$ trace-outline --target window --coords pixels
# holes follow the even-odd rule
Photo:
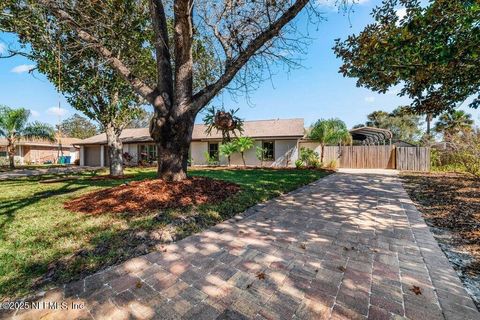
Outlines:
[[[272,141],[263,141],[262,143],[262,147],[264,151],[264,160],[267,161],[274,161],[274,142]]]
[[[157,150],[156,145],[150,144],[148,145],[140,145],[139,153],[140,157],[140,161],[147,162],[151,163],[152,162],[157,160]]]
[[[213,160],[219,161],[219,144],[217,143],[209,143],[208,148],[209,157]]]

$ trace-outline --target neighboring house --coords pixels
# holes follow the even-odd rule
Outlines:
[[[245,121],[243,135],[255,139],[255,146],[245,153],[246,164],[250,166],[259,166],[262,162],[256,158],[256,146],[266,149],[266,158],[263,162],[263,166],[293,166],[294,159],[299,141],[304,135],[304,119],[279,119],[274,120]],[[150,136],[148,128],[141,128],[137,129],[123,129],[121,136],[123,144],[123,151],[132,159],[126,164],[135,165],[141,163],[149,163],[156,161],[157,151],[155,144]],[[218,152],[221,141],[221,132],[212,131],[211,135],[205,134],[206,126],[202,124],[196,124],[193,130],[190,151],[190,161],[192,165],[208,165],[206,154],[217,160],[220,165],[226,165],[228,161]],[[105,134],[100,134],[80,141],[74,145],[80,146],[80,165],[91,166],[108,166],[109,160]],[[238,153],[231,156],[231,165],[242,165],[241,155]]]
[[[15,161],[22,165],[29,164],[57,163],[59,156],[70,156],[71,158],[70,164],[79,158],[79,148],[73,145],[81,141],[81,139],[71,138],[63,138],[60,140],[61,144],[61,149],[58,142],[59,141],[53,142],[41,140],[21,140],[16,143],[16,152]],[[0,157],[7,157],[7,146],[8,144],[6,139],[0,139]]]

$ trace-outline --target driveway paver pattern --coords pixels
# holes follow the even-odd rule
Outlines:
[[[60,288],[50,290],[36,300],[46,302],[63,301],[69,310],[50,309],[17,311],[13,316],[17,319],[41,318],[148,319],[416,319],[480,319],[480,315],[416,208],[408,197],[397,175],[371,173],[336,173],[290,193],[251,208],[242,214],[200,233],[166,246],[164,250],[138,257]]]

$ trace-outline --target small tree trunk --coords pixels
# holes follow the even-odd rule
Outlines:
[[[11,169],[15,169],[15,159],[14,159],[16,151],[15,145],[11,138],[7,139],[8,144],[7,145],[7,149],[9,160],[9,168]]]
[[[246,163],[244,157],[244,152],[241,152],[242,162],[243,162],[243,166],[246,167]]]
[[[427,127],[426,132],[428,136],[429,137],[430,137],[431,127],[432,115],[431,113],[427,113],[426,118]]]
[[[123,157],[122,153],[123,149],[123,145],[120,139],[121,130],[115,128],[109,123],[106,127],[107,144],[110,159],[109,168],[111,176],[123,176],[124,172],[123,171]]]
[[[9,149],[8,153],[9,157],[9,165],[10,169],[15,169],[15,158],[14,160],[15,154],[15,147],[11,147],[13,148]]]
[[[325,145],[323,144],[321,144],[321,161],[322,165],[324,161],[324,149]]]
[[[227,157],[228,163],[228,167],[230,167],[231,163],[231,157],[229,154]]]

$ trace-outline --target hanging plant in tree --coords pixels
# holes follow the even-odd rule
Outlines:
[[[209,135],[211,135],[212,130],[216,128],[217,132],[222,132],[222,143],[231,142],[232,135],[237,138],[243,131],[243,120],[235,115],[239,109],[233,110],[227,111],[223,108],[217,109],[213,106],[206,110],[206,113],[203,119],[204,123],[208,128],[204,131]]]

